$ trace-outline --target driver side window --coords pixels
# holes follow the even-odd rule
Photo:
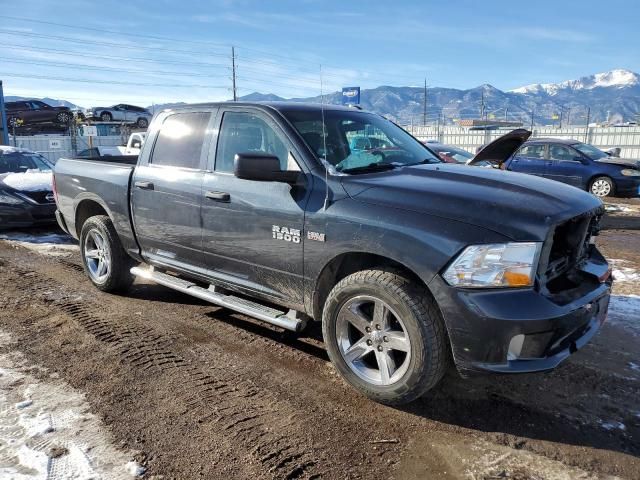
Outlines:
[[[289,170],[298,171],[299,167],[291,155],[285,142],[272,126],[262,118],[254,114],[246,112],[225,112],[223,117],[218,140],[215,164],[215,171],[222,172],[233,172],[235,154],[257,152],[266,153],[279,157],[281,170]]]

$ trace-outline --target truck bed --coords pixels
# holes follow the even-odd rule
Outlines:
[[[100,159],[60,158],[54,168],[54,176],[57,198],[58,214],[62,219],[68,233],[77,238],[79,234],[75,226],[78,216],[83,215],[83,209],[92,208],[102,208],[112,219],[116,230],[125,249],[132,252],[137,252],[137,246],[131,224],[129,203],[130,199],[130,185],[135,163],[138,157],[125,156],[125,161],[120,157],[110,157],[110,162]]]

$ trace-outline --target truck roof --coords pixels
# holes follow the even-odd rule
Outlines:
[[[248,102],[236,101],[229,101],[227,102],[213,102],[190,104],[181,105],[165,109],[168,111],[177,111],[187,109],[202,107],[242,106],[246,106],[268,108],[279,111],[320,111],[324,108],[325,111],[329,110],[360,111],[358,108],[332,104],[327,104],[307,102],[281,101]]]

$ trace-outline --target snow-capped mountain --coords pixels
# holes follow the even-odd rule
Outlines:
[[[626,88],[640,85],[640,75],[631,71],[623,69],[616,69],[607,72],[586,76],[576,80],[570,80],[559,83],[531,84],[511,90],[509,91],[513,93],[536,94],[545,92],[550,95],[554,95],[563,90],[590,90],[598,88]]]

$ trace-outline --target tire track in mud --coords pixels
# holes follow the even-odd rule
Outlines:
[[[278,400],[271,394],[240,375],[221,368],[205,370],[177,353],[171,347],[172,341],[150,328],[141,327],[120,316],[103,317],[100,306],[69,291],[55,297],[51,296],[51,283],[56,280],[18,265],[11,265],[16,277],[16,283],[23,291],[31,293],[52,307],[61,311],[77,322],[90,334],[116,351],[121,360],[142,371],[151,371],[155,374],[165,374],[172,370],[178,370],[184,402],[188,408],[196,411],[198,417],[196,423],[201,426],[214,425],[221,434],[231,440],[235,447],[241,445],[248,455],[252,456],[262,471],[275,478],[295,479],[306,478],[319,478],[320,468],[317,452],[305,447],[306,439],[278,435],[278,431],[284,431],[295,423],[303,423],[303,418],[296,418],[295,414],[283,416],[281,412],[289,409],[278,407]],[[252,399],[259,399],[257,404],[247,403]],[[56,285],[56,289],[65,290],[64,285]]]

